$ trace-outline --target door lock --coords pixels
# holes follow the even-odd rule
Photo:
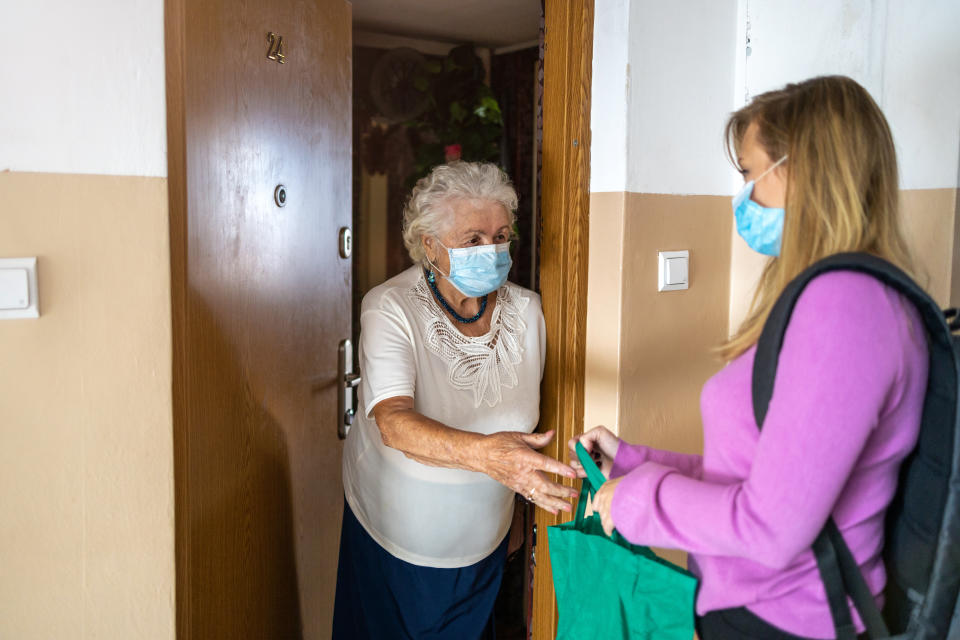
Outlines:
[[[345,439],[354,419],[356,411],[354,399],[354,389],[362,381],[359,372],[354,372],[353,365],[353,348],[351,340],[345,339],[340,342],[338,352],[338,374],[337,379],[338,393],[337,434],[339,439]]]

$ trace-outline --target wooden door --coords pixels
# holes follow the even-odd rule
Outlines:
[[[340,475],[341,445],[337,437],[337,353],[339,340],[350,337],[350,261],[338,255],[338,229],[350,225],[350,82],[351,6],[342,0],[166,0],[168,123],[173,313],[177,588],[177,635],[180,640],[326,638],[330,635],[342,499]],[[281,183],[286,191],[281,203],[274,194]]]

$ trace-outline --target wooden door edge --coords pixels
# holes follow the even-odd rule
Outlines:
[[[589,218],[590,118],[594,8],[594,0],[545,0],[545,21],[542,170],[540,281],[547,335],[547,356],[541,396],[541,424],[543,429],[554,429],[557,435],[544,453],[567,461],[566,440],[583,432],[587,272]],[[539,508],[536,514],[536,562],[534,574],[532,639],[551,640],[556,635],[557,611],[550,566],[547,527],[569,518],[561,512],[556,517]]]
[[[172,411],[173,415],[175,556],[175,601],[176,639],[187,640],[191,637],[189,581],[190,569],[189,544],[189,508],[187,416],[185,342],[187,291],[186,277],[187,259],[187,217],[186,134],[184,89],[186,77],[186,45],[185,0],[165,0],[164,5],[165,60],[168,167],[168,188],[172,345]]]

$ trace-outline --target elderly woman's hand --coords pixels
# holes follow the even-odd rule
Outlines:
[[[571,511],[570,503],[565,499],[577,497],[577,493],[574,489],[546,479],[543,472],[575,478],[577,473],[569,466],[535,451],[547,445],[553,439],[554,431],[543,433],[499,432],[484,437],[480,445],[478,466],[489,476],[554,514],[559,510]]]

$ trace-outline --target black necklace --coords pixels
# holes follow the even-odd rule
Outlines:
[[[440,304],[457,322],[465,324],[473,323],[479,320],[483,315],[486,309],[488,296],[484,295],[480,300],[480,308],[477,314],[469,318],[464,317],[459,315],[443,297],[439,291],[435,283],[435,276],[432,270],[429,271],[425,269],[425,278],[429,286],[435,297]]]

